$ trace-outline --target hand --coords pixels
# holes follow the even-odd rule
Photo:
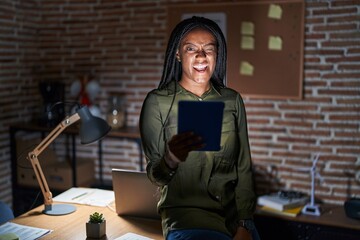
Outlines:
[[[185,161],[190,151],[192,151],[200,149],[204,147],[205,145],[200,137],[192,132],[187,132],[183,133],[177,134],[170,139],[168,143],[168,147],[171,152],[177,159],[173,159],[173,158],[166,159],[166,162],[170,168],[176,168],[179,163]]]
[[[239,227],[238,226],[237,231],[233,239],[234,240],[252,240],[252,237],[250,232],[243,227]]]

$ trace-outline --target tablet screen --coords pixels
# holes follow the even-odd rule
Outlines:
[[[182,133],[184,132],[191,131],[198,135],[202,137],[205,144],[205,147],[197,151],[216,151],[220,150],[221,135],[223,114],[224,108],[224,103],[219,101],[179,101],[178,112],[178,133]]]

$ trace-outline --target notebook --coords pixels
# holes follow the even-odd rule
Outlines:
[[[151,183],[147,176],[146,172],[133,171],[129,170],[117,169],[112,169],[112,179],[113,189],[115,196],[115,208],[118,215],[123,216],[128,216],[161,219],[157,211],[157,205],[159,197],[158,187]]]
[[[178,133],[184,132],[191,131],[198,135],[202,137],[203,140],[206,145],[197,151],[219,151],[220,149],[223,114],[224,110],[224,102],[216,101],[179,101],[178,112]]]

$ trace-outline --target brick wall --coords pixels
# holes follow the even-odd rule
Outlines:
[[[300,170],[311,166],[311,159],[319,152],[320,158],[318,165],[323,181],[317,187],[316,196],[328,202],[340,203],[348,197],[360,194],[360,136],[359,132],[360,112],[360,71],[359,40],[360,36],[359,25],[359,6],[353,1],[306,1],[306,7],[304,65],[304,96],[302,101],[271,101],[246,99],[251,144],[253,158],[257,172],[258,185],[261,191],[272,186],[289,188],[309,193],[309,174]]]
[[[11,184],[10,154],[8,125],[13,122],[19,119],[30,120],[35,112],[39,102],[39,96],[33,74],[38,57],[38,49],[39,45],[37,39],[38,24],[40,17],[37,1],[29,0],[30,1],[5,0],[0,1],[0,200],[10,203],[12,198]]]
[[[125,93],[127,98],[128,125],[137,126],[140,109],[146,93],[157,86],[161,75],[163,58],[167,40],[166,33],[166,6],[181,1],[163,1],[59,0],[46,0],[20,2],[7,0],[0,3],[0,66],[1,112],[0,121],[0,199],[10,202],[10,181],[8,124],[21,118],[39,115],[41,102],[37,87],[40,80],[59,80],[66,84],[66,100],[71,101],[75,99],[69,94],[71,84],[80,76],[90,74],[101,84],[101,91],[96,101],[104,115],[107,108],[107,99],[113,93]],[[245,98],[250,139],[258,193],[283,188],[309,192],[310,186],[310,174],[299,169],[311,167],[311,160],[317,152],[321,154],[318,167],[324,180],[317,187],[316,196],[327,202],[340,204],[348,197],[360,194],[360,39],[359,22],[360,8],[356,1],[338,0],[327,0],[311,1],[306,1],[304,55],[304,95],[302,100],[278,100]],[[104,139],[104,151],[105,179],[110,180],[110,171],[112,167],[137,169],[138,152],[136,144],[125,140]],[[78,145],[78,156],[97,159],[97,145],[85,146]],[[60,156],[63,151],[61,144],[57,144]],[[198,1],[193,2],[218,2],[218,1]],[[58,139],[62,144],[67,139]]]

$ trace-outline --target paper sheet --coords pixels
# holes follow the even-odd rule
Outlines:
[[[113,191],[93,188],[79,188],[73,187],[66,191],[53,198],[54,201],[60,202],[75,203],[87,205],[105,207],[110,204],[115,200],[114,193]]]
[[[136,234],[132,233],[127,233],[115,239],[116,240],[151,240],[151,238],[150,238]]]
[[[33,227],[31,227],[10,222],[8,222],[0,226],[0,234],[12,233],[19,237],[19,239],[24,240],[34,240],[46,235],[52,232],[52,230],[45,229]]]

